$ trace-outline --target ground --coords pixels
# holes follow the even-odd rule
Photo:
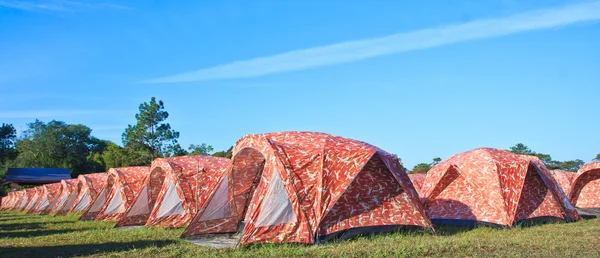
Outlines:
[[[57,256],[128,257],[198,257],[231,256],[241,257],[338,256],[358,257],[365,256],[411,256],[442,257],[487,256],[572,257],[576,256],[593,257],[600,257],[600,219],[594,219],[565,224],[549,224],[518,228],[510,230],[483,227],[471,229],[448,227],[438,228],[435,234],[424,232],[402,232],[309,246],[292,244],[282,245],[258,245],[234,249],[223,249],[217,250],[191,244],[178,238],[183,229],[154,229],[142,228],[126,230],[113,229],[114,223],[102,222],[82,222],[77,220],[77,216],[56,217],[44,215],[30,215],[19,212],[0,212],[0,257],[53,257]]]

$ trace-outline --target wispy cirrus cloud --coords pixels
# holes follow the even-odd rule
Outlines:
[[[96,115],[103,114],[101,115],[114,114],[120,114],[124,112],[120,110],[29,110],[27,111],[12,111],[0,112],[0,118],[6,119],[7,118],[48,118],[46,117],[55,118],[60,118],[77,116],[88,115]]]
[[[293,51],[276,55],[235,62],[189,72],[145,80],[140,83],[167,83],[256,77],[271,74],[308,69],[351,62],[369,58],[434,47],[465,41],[495,37],[530,31],[555,28],[581,22],[600,20],[600,1],[594,1],[551,9],[545,9],[521,13],[501,18],[476,20],[461,24],[421,30],[412,32],[395,34],[383,37],[359,40]]]
[[[21,1],[0,0],[0,8],[4,7],[5,8],[15,9],[25,11],[38,11],[61,12],[72,12],[87,9],[103,9],[101,8],[110,9],[132,9],[126,6],[116,4],[99,2],[94,2],[90,1],[83,2],[60,0]]]

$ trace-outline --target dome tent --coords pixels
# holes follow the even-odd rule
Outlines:
[[[413,185],[417,191],[418,192],[420,192],[422,185],[426,177],[426,174],[421,173],[417,173],[415,174],[408,174],[409,177]]]
[[[564,192],[568,197],[570,193],[572,185],[574,181],[577,176],[577,173],[561,170],[551,170],[550,172]]]
[[[108,170],[107,182],[104,190],[106,194],[106,200],[95,217],[95,220],[114,221],[118,221],[133,202],[135,196],[142,188],[143,179],[150,173],[148,166],[138,166],[134,167],[112,168]],[[94,208],[95,204],[92,204],[88,212]],[[102,199],[98,198],[97,201]]]
[[[50,210],[51,206],[50,205],[52,200],[54,200],[58,194],[60,190],[61,183],[59,181],[58,183],[46,184],[42,186],[42,195],[41,199],[39,203],[34,209],[34,213],[41,214],[48,214]]]
[[[454,155],[434,166],[428,173],[420,193],[430,218],[434,223],[467,225],[482,224],[487,224],[510,227],[520,222],[536,219],[558,219],[564,221],[574,221],[580,218],[575,209],[542,162],[536,157],[511,153],[506,151],[488,148],[481,148]]]
[[[34,209],[39,203],[42,200],[43,188],[42,186],[37,186],[33,188],[35,192],[34,191],[33,197],[29,203],[27,205],[24,210],[29,214],[34,213]]]
[[[571,202],[578,208],[593,209],[600,209],[600,162],[593,162],[583,166],[578,170],[577,175],[572,184],[571,190],[569,194]]]
[[[17,210],[21,211],[25,211],[26,208],[33,199],[33,198],[36,193],[36,189],[32,188],[28,188],[24,190],[24,192],[22,200],[18,206],[18,208]]]
[[[152,162],[150,175],[146,178],[143,188],[138,194],[133,204],[117,224],[117,227],[140,225],[167,227],[181,227],[187,225],[198,209],[207,199],[209,192],[228,168],[230,164],[230,159],[208,156],[180,156],[182,157],[162,158],[156,159]]]
[[[365,233],[389,232],[406,227],[430,228],[431,224],[424,211],[414,188],[399,162],[394,156],[367,143],[321,133],[299,132],[246,135],[236,143],[231,168],[212,190],[209,199],[200,209],[181,236],[185,238],[221,233],[239,233],[238,244],[295,242],[308,244],[335,238],[346,238]]]
[[[78,179],[69,179],[67,180],[62,180],[61,185],[60,194],[54,199],[53,204],[53,208],[51,209],[50,214],[59,215],[67,215],[69,208],[75,201],[77,194],[77,189]]]
[[[94,200],[96,200],[100,192],[106,185],[108,174],[103,172],[104,173],[98,173],[79,175],[77,179],[78,179],[78,194],[75,198],[75,201],[69,211],[73,213],[82,213],[86,211],[90,206]]]

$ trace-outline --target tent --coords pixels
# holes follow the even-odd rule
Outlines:
[[[75,201],[70,209],[70,212],[77,213],[82,213],[86,211],[90,206],[94,200],[96,200],[101,191],[105,188],[108,175],[107,173],[94,173],[92,174],[78,175],[78,194],[75,199]]]
[[[35,209],[35,213],[44,214],[48,214],[50,211],[52,207],[51,206],[51,202],[58,196],[60,192],[61,184],[59,181],[58,183],[46,184],[41,187],[43,187],[42,200],[39,204]]]
[[[594,162],[582,166],[578,171],[577,176],[572,185],[572,189],[570,193],[570,200],[576,207],[590,209],[596,209],[600,208],[600,162]]]
[[[207,199],[210,189],[214,188],[216,183],[230,166],[230,159],[207,156],[181,156],[183,157],[163,158],[155,159],[151,166],[151,172],[144,181],[142,189],[137,196],[133,204],[117,224],[116,227],[140,225],[167,227],[181,227],[187,225],[198,209]]]
[[[95,220],[114,221],[118,221],[133,202],[134,197],[142,188],[143,179],[150,173],[150,167],[146,166],[136,167],[112,168],[108,171],[107,183],[105,187],[106,195],[106,200],[95,217]],[[94,203],[90,208],[95,208]]]
[[[34,209],[39,203],[42,199],[41,197],[42,197],[43,190],[41,186],[37,186],[33,188],[35,192],[34,193],[32,198],[25,208],[24,210],[29,214],[33,213],[34,211]]]
[[[573,182],[577,176],[577,173],[561,170],[550,170],[551,175],[553,176],[559,185],[562,189],[564,193],[568,196],[570,195],[571,187]]]
[[[426,177],[426,174],[421,173],[417,173],[415,174],[408,174],[409,177],[413,185],[417,191],[418,192],[420,192],[422,185]]]
[[[250,135],[241,138],[235,145],[232,165],[211,192],[208,199],[182,234],[184,238],[198,238],[215,233],[239,233],[238,244],[295,242],[308,244],[335,238],[347,238],[362,234],[369,234],[393,231],[407,227],[430,228],[431,224],[408,177],[396,157],[378,148],[363,142],[321,133],[301,132],[286,132]]]
[[[15,191],[11,191],[6,196],[2,198],[2,204],[0,208],[0,210],[9,210],[13,208],[14,206],[15,200],[15,196],[16,192]]]
[[[38,214],[42,213],[42,210],[46,210],[50,204],[50,200],[53,200],[48,198],[54,198],[60,188],[60,183],[54,183],[50,184],[47,184],[39,186],[41,192],[40,193],[36,204],[31,208],[30,213],[33,213]]]
[[[21,191],[21,200],[17,206],[16,210],[23,211],[26,206],[31,199],[32,195],[35,191],[35,190],[31,188],[28,188]]]
[[[17,210],[22,211],[24,211],[27,206],[32,199],[35,193],[36,192],[34,188],[27,188],[22,191],[24,191],[22,200],[18,206]]]
[[[77,192],[77,187],[78,179],[69,179],[67,180],[62,180],[61,183],[60,194],[54,199],[52,203],[51,202],[52,207],[49,213],[56,215],[64,215],[68,212],[68,208],[74,202],[77,195],[76,190]]]
[[[434,223],[462,225],[486,224],[504,227],[511,227],[520,222],[536,220],[547,220],[574,221],[581,218],[568,199],[544,165],[538,158],[531,156],[514,154],[506,151],[488,148],[481,148],[455,155],[435,165],[428,173],[420,192],[429,216]]]

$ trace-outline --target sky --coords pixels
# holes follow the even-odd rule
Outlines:
[[[24,1],[0,0],[0,123],[12,123],[21,133],[35,118],[47,122],[53,119],[90,126],[94,136],[121,144],[121,135],[128,124],[134,124],[139,105],[153,97],[163,101],[170,115],[167,122],[180,133],[179,141],[185,148],[191,144],[207,143],[219,150],[227,149],[245,134],[289,131],[318,131],[368,142],[400,157],[407,167],[480,147],[507,148],[521,142],[535,151],[550,154],[554,160],[581,159],[589,163],[600,151],[599,118],[600,74],[600,1],[521,1],[517,0],[455,1],[430,0],[418,1],[341,1],[94,1]]]

